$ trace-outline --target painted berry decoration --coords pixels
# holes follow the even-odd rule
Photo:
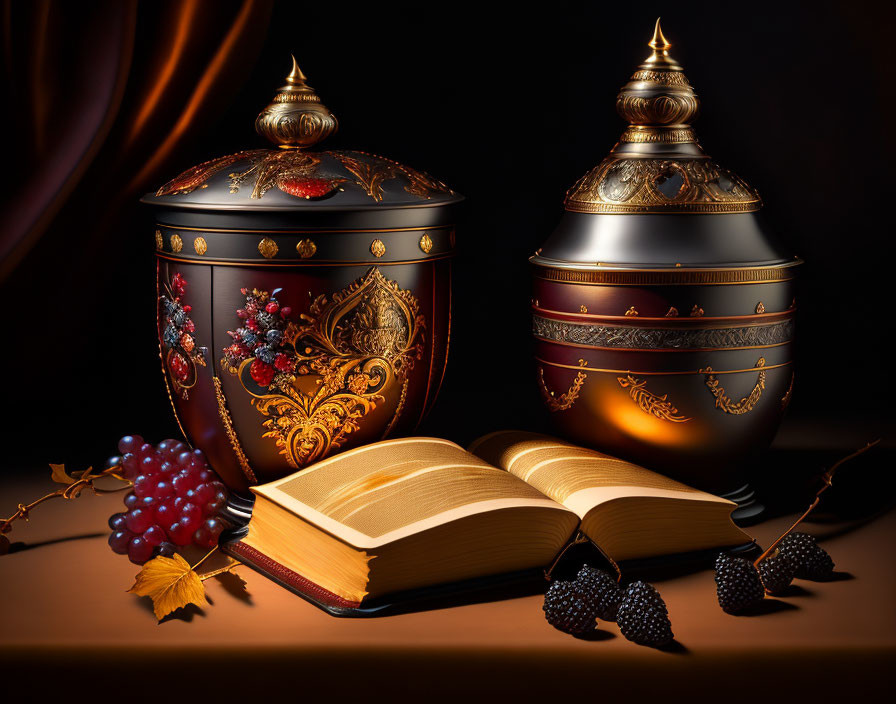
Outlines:
[[[182,303],[187,291],[187,280],[179,273],[175,273],[167,287],[166,294],[160,297],[159,302],[163,317],[160,339],[167,352],[165,357],[172,381],[176,389],[186,401],[189,397],[188,390],[196,383],[196,366],[207,366],[204,357],[205,349],[197,346],[194,339],[195,324],[188,314],[192,311],[191,306]]]
[[[223,349],[222,365],[234,372],[247,360],[251,360],[249,373],[253,381],[261,387],[266,388],[273,386],[283,388],[291,382],[296,373],[296,357],[294,351],[284,343],[293,325],[288,319],[291,312],[291,307],[281,305],[275,296],[279,289],[270,293],[256,289],[242,288],[241,292],[245,297],[245,306],[236,311],[237,317],[244,323],[234,331],[227,331],[234,343]]]
[[[221,533],[229,524],[220,516],[228,498],[227,489],[207,463],[202,452],[174,439],[165,440],[154,447],[138,436],[125,436],[119,442],[123,475],[135,485],[123,500],[127,511],[115,514],[108,520],[112,532],[109,538],[110,549],[119,554],[127,554],[132,563],[141,564],[158,555],[169,557],[180,547],[193,544],[206,548],[215,547]]]

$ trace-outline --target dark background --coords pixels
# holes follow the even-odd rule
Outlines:
[[[559,221],[565,190],[605,156],[625,127],[614,111],[615,94],[645,57],[655,18],[662,13],[664,31],[703,104],[696,131],[709,154],[757,187],[765,200],[765,214],[788,247],[806,261],[800,272],[796,389],[783,435],[826,446],[848,445],[891,432],[894,406],[891,358],[893,238],[892,11],[871,3],[766,3],[519,3],[498,8],[440,3],[339,4],[276,2],[264,40],[233,77],[240,90],[140,188],[148,191],[195,163],[241,149],[263,146],[252,123],[288,71],[291,51],[341,126],[326,146],[376,152],[430,173],[467,197],[454,285],[455,306],[448,373],[438,403],[420,432],[463,441],[501,427],[540,427],[540,408],[529,349],[527,259]],[[153,243],[148,215],[131,199],[108,212],[61,212],[65,225],[50,230],[2,284],[4,364],[4,464],[11,469],[53,460],[75,466],[102,461],[124,433],[140,433],[152,442],[177,433],[161,380],[155,334]],[[69,53],[91,44],[89,24],[66,43]],[[139,82],[142,33],[138,31],[131,75]],[[161,20],[142,3],[137,9],[144,27]],[[10,183],[16,172],[16,139],[8,134],[13,163],[3,176]],[[207,31],[220,31],[212,8]],[[234,8],[222,1],[221,15]]]

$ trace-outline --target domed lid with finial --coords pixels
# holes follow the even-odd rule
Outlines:
[[[597,270],[616,269],[670,269],[792,265],[793,259],[781,251],[759,216],[761,201],[757,192],[743,180],[710,158],[699,145],[692,124],[699,111],[699,101],[680,64],[670,54],[671,45],[657,19],[649,45],[651,52],[617,94],[616,110],[629,123],[607,157],[569,189],[564,202],[566,212],[557,228],[530,261],[544,267]]]
[[[617,95],[616,110],[629,124],[608,157],[579,181],[570,191],[565,202],[567,210],[590,213],[740,213],[758,210],[762,206],[758,193],[740,178],[711,160],[700,147],[691,124],[699,110],[699,100],[679,64],[668,54],[672,44],[667,40],[657,19],[652,39],[647,43],[652,52]]]
[[[276,149],[250,149],[202,163],[186,171],[142,199],[146,203],[181,209],[280,211],[304,210],[317,211],[376,210],[438,206],[462,200],[460,196],[431,176],[389,159],[364,152],[341,150],[317,150],[318,145],[338,130],[337,119],[312,88],[293,56],[291,70],[271,101],[256,118],[255,127],[258,134],[272,143]]]

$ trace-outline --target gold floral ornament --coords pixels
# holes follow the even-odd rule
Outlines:
[[[642,411],[662,420],[677,423],[688,422],[691,418],[681,415],[678,410],[667,398],[667,394],[660,396],[646,389],[646,381],[628,375],[617,377],[617,381],[623,389],[627,389],[632,399]]]
[[[178,253],[182,250],[183,246],[183,242],[181,237],[177,234],[172,234],[170,238],[171,249],[173,253]]]
[[[759,370],[756,384],[749,394],[735,402],[728,396],[710,366],[700,370],[700,373],[705,375],[705,384],[716,399],[715,407],[729,414],[736,415],[742,415],[751,411],[757,404],[765,388],[766,378],[766,372],[764,368],[766,361],[763,357],[759,357],[755,366]]]
[[[375,257],[379,258],[383,256],[386,252],[386,247],[384,243],[379,239],[374,239],[370,246],[370,251]]]
[[[279,248],[275,241],[266,237],[259,241],[258,250],[261,255],[267,259],[273,258],[279,252]]]
[[[304,259],[312,257],[317,252],[317,247],[313,240],[309,239],[303,239],[297,243],[296,250],[299,256]]]
[[[207,242],[204,237],[196,237],[193,244],[194,250],[199,256],[203,255],[207,252],[208,248]]]
[[[419,241],[419,247],[426,255],[432,250],[433,246],[433,242],[428,234],[424,234]]]
[[[539,384],[542,395],[550,411],[555,412],[567,410],[573,406],[587,378],[587,374],[583,371],[579,371],[567,391],[559,395],[549,389],[544,378],[544,368],[540,366],[538,372],[539,380]],[[583,366],[587,366],[587,362],[583,359],[579,359],[579,364]]]
[[[243,387],[252,397],[252,404],[264,417],[265,437],[271,437],[291,467],[302,468],[343,445],[365,416],[405,384],[415,361],[422,357],[425,319],[418,311],[418,301],[411,293],[383,276],[377,267],[372,267],[365,276],[335,294],[317,296],[298,324],[290,321],[282,331],[274,358],[277,371],[271,370],[265,375],[264,363],[249,356],[234,364],[231,347],[224,350],[223,368],[238,377]],[[266,291],[246,291],[255,307],[267,306],[273,299]]]

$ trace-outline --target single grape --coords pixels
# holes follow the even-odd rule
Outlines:
[[[160,468],[160,474],[167,475],[172,478],[180,469],[177,464],[168,460],[166,460],[161,463]]]
[[[140,498],[136,504],[135,508],[141,508],[154,509],[157,502],[155,498],[151,496],[145,496]]]
[[[172,543],[178,546],[184,546],[190,543],[195,529],[186,527],[183,523],[175,521],[167,531]]]
[[[124,504],[126,508],[131,509],[135,508],[139,500],[134,491],[129,491],[124,498]]]
[[[105,461],[104,465],[104,469],[108,470],[118,466],[119,472],[123,472],[122,465],[122,456],[117,455],[115,456],[111,456]]]
[[[144,538],[140,536],[135,536],[130,541],[127,549],[127,553],[130,561],[136,564],[141,565],[148,561],[152,554],[153,546],[146,542]]]
[[[108,521],[108,525],[113,532],[125,530],[126,526],[125,521],[126,513],[120,512],[121,513],[116,513],[111,516]]]
[[[196,482],[193,476],[186,472],[183,471],[174,476],[172,483],[178,496],[185,496],[188,491],[196,486]]]
[[[225,522],[220,518],[214,517],[212,518],[208,518],[204,521],[203,526],[213,538],[217,541],[218,537],[226,526]]]
[[[184,531],[189,531],[190,534],[194,533],[199,527],[203,519],[201,514],[194,516],[181,516],[179,520],[181,527]]]
[[[168,537],[166,532],[159,525],[153,524],[143,532],[143,539],[152,546],[155,546],[167,541]]]
[[[126,516],[126,524],[128,529],[136,534],[142,533],[150,527],[154,522],[154,516],[152,512],[146,509],[137,508],[128,512]]]
[[[119,440],[118,445],[118,449],[122,454],[127,453],[133,453],[141,447],[144,443],[144,439],[138,435],[126,435]]]
[[[207,483],[214,480],[215,476],[213,472],[203,467],[196,475],[197,484]]]
[[[194,455],[191,451],[185,450],[177,455],[176,460],[177,465],[183,468],[189,467],[194,459]]]
[[[182,507],[188,501],[185,497],[177,496],[173,501],[173,505],[175,510],[179,513]]]
[[[194,489],[194,493],[193,500],[198,504],[203,505],[213,499],[216,492],[211,483],[204,484],[201,484]]]
[[[151,455],[143,458],[140,464],[140,473],[147,476],[156,474],[160,471],[161,465],[159,458],[153,455]]]
[[[134,480],[139,473],[140,463],[138,456],[132,453],[125,453],[122,457],[122,467],[125,477],[132,481]]]
[[[214,547],[217,542],[217,539],[213,538],[208,530],[202,525],[195,531],[193,538],[193,543],[201,547],[208,548]]]
[[[134,492],[139,499],[145,496],[151,496],[155,487],[155,484],[148,475],[142,474],[136,477],[134,481]]]
[[[154,547],[152,553],[153,557],[163,556],[164,557],[171,557],[176,551],[176,546],[172,543],[168,541],[165,541]]]
[[[143,443],[135,453],[141,460],[145,457],[152,456],[155,454],[155,449],[152,445],[148,443]]]
[[[127,554],[128,550],[128,546],[133,534],[126,530],[112,532],[108,540],[111,549],[117,554]]]
[[[162,456],[167,455],[167,451],[169,446],[177,442],[176,440],[170,439],[165,439],[160,442],[156,447],[156,451]]]
[[[189,518],[197,520],[201,519],[203,517],[202,510],[199,505],[192,503],[185,503],[180,509],[179,513],[181,518]]]
[[[155,518],[157,523],[163,526],[168,526],[175,522],[178,514],[174,506],[174,501],[168,500],[159,504],[155,509]]]
[[[168,481],[162,480],[157,483],[153,492],[153,495],[156,500],[163,500],[174,497],[176,493],[175,489],[172,483]]]

